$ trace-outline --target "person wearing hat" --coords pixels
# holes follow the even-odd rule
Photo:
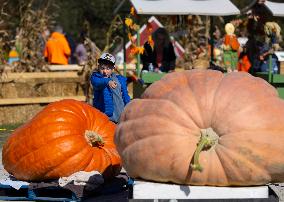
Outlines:
[[[93,106],[99,110],[107,115],[112,122],[118,123],[119,121],[120,115],[124,109],[125,105],[130,102],[130,97],[128,93],[127,86],[127,80],[124,76],[114,73],[115,63],[115,57],[108,53],[103,53],[100,57],[98,61],[98,70],[93,72],[90,79],[94,91]]]

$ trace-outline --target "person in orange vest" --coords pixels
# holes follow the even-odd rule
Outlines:
[[[54,31],[51,35],[51,36],[48,40],[45,46],[44,52],[44,56],[48,62],[48,63],[52,64],[61,65],[67,65],[68,63],[68,57],[70,56],[71,52],[71,50],[65,37],[63,33],[63,28],[59,25],[57,25],[54,30]]]

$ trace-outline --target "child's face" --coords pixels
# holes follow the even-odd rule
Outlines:
[[[114,68],[112,64],[99,64],[99,71],[103,76],[108,78],[109,77],[110,77],[113,71],[113,67]]]

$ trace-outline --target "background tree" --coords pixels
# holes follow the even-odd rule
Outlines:
[[[3,45],[3,41],[9,43],[15,39],[16,30],[18,29],[26,30],[24,35],[21,33],[23,38],[31,38],[32,41],[35,35],[41,31],[41,27],[45,24],[50,28],[56,23],[61,24],[67,34],[73,38],[75,42],[77,41],[83,28],[85,22],[88,22],[90,31],[89,39],[94,41],[100,50],[104,50],[107,44],[107,38],[106,34],[109,30],[115,17],[119,15],[122,20],[129,11],[131,6],[129,0],[91,0],[83,0],[79,1],[75,0],[68,0],[56,1],[56,6],[52,6],[55,1],[53,0],[39,0],[33,1],[29,0],[25,1],[19,0],[0,0],[0,5],[2,12],[4,8],[4,13],[0,14],[0,42],[2,40],[1,51],[7,52],[9,45]],[[187,42],[185,37],[193,34],[191,33],[184,35],[187,31],[185,28],[188,24],[187,16],[181,16],[177,17],[176,24],[173,23],[172,17],[166,17],[158,16],[159,19],[166,27],[185,46]],[[122,26],[115,25],[117,26],[112,26],[113,29],[110,37],[109,44],[113,44],[115,48],[120,40],[112,41],[116,37],[121,39],[123,36]],[[237,7],[241,9],[247,6],[251,2],[246,0],[231,0]],[[149,16],[140,15],[138,21],[140,25],[146,22]],[[36,56],[32,51],[23,56],[28,59],[32,58]],[[236,16],[224,17],[224,23],[231,21]],[[31,41],[26,43],[29,50],[35,43]],[[276,21],[283,27],[283,21],[279,18],[275,18]],[[29,66],[22,59],[23,64],[26,64],[25,68],[29,69],[31,65],[35,64],[31,62]],[[202,16],[202,26],[208,26],[206,20],[205,22]],[[271,0],[275,2],[283,2],[283,0]],[[2,53],[0,57],[4,58],[6,54]],[[24,28],[22,27],[28,24],[30,27]],[[197,45],[192,44],[191,43],[193,49]],[[207,36],[209,31],[204,31]],[[29,7],[29,2],[33,4]],[[5,33],[6,34],[1,30],[5,29]],[[53,2],[48,5],[48,2]]]
[[[18,32],[16,36],[16,42],[17,49],[20,54],[20,63],[16,67],[16,71],[23,71],[27,72],[38,71],[42,71],[45,66],[45,60],[44,62],[43,52],[45,43],[43,38],[41,34],[42,34],[56,16],[49,14],[49,9],[55,9],[56,5],[54,4],[54,0],[40,0],[38,1],[30,0],[28,1],[24,1],[20,3],[20,20],[18,28],[17,27]]]

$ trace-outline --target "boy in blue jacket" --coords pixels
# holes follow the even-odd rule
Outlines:
[[[100,57],[98,61],[98,71],[93,72],[91,76],[91,83],[93,87],[94,95],[93,102],[93,106],[99,110],[107,115],[112,122],[118,123],[119,121],[120,115],[124,109],[125,105],[130,102],[130,96],[128,95],[127,84],[127,79],[123,76],[114,73],[115,63],[115,57],[108,53],[103,53]]]

